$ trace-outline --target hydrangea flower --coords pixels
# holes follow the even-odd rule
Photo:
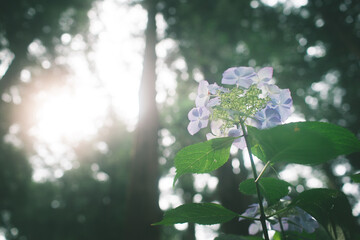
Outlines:
[[[222,84],[235,85],[242,88],[247,89],[253,84],[253,80],[256,76],[256,74],[253,68],[249,67],[233,67],[228,69],[223,73],[223,77],[221,81]]]
[[[211,94],[216,94],[217,91],[222,89],[215,83],[216,84],[209,84],[207,81],[203,80],[199,82],[198,93],[195,101],[196,105],[196,107],[213,107],[220,104],[220,99],[221,98],[217,97],[210,99]]]
[[[281,120],[284,121],[290,116],[292,112],[291,111],[292,101],[291,94],[289,89],[282,89],[279,94],[274,95],[271,99],[269,105],[270,107],[276,109],[279,113],[281,117]]]
[[[188,118],[190,121],[190,122],[187,129],[191,135],[193,135],[198,132],[201,128],[203,128],[207,127],[209,119],[210,113],[210,111],[205,107],[196,107],[198,108],[193,108],[188,114]]]
[[[196,105],[196,107],[204,107],[209,100],[210,98],[208,89],[209,83],[206,81],[204,80],[199,82],[198,93],[195,101]]]
[[[253,218],[258,217],[259,215],[259,208],[260,208],[259,204],[255,203],[250,205],[249,205],[247,209],[246,209],[244,213],[240,214],[242,216]],[[239,217],[238,221],[241,221],[246,219],[247,218],[241,217]]]
[[[227,133],[225,131],[221,130],[221,127],[224,123],[224,121],[219,119],[218,120],[214,120],[212,121],[210,127],[211,125],[211,133],[206,134],[207,140],[210,140],[215,138],[226,137],[227,135]]]
[[[273,127],[277,125],[281,124],[281,117],[279,113],[276,109],[273,109],[268,106],[266,108],[262,110],[255,114],[255,125],[259,128],[261,129]]]
[[[214,138],[232,136],[237,137],[232,145],[243,150],[245,143],[242,131],[238,127],[240,122],[250,123],[259,128],[269,128],[284,123],[291,113],[292,101],[289,89],[281,89],[274,84],[270,83],[273,73],[273,68],[269,67],[262,68],[256,73],[254,69],[250,67],[232,67],[225,71],[221,80],[222,84],[231,85],[230,88],[225,88],[216,84],[210,84],[204,80],[199,83],[198,91],[196,99],[196,108],[192,109],[189,114],[189,118],[190,122],[188,128],[189,133],[193,135],[208,125],[208,121],[211,120],[211,132],[206,135],[208,140]]]
[[[263,84],[262,89],[264,93],[265,96],[269,96],[271,98],[275,98],[279,93],[280,95],[280,91],[281,91],[279,87],[273,84]]]
[[[318,222],[309,214],[303,210],[297,207],[296,209],[295,207],[296,213],[296,214],[281,218],[281,222],[283,226],[284,231],[296,231],[301,233],[304,229],[307,233],[313,233],[319,226]],[[276,222],[275,224],[271,224],[272,229],[277,231],[281,231],[280,223]]]
[[[243,135],[243,133],[241,129],[230,129],[229,133],[228,134],[229,137],[240,137],[234,140],[232,145],[240,149],[244,149],[246,147],[246,143],[244,138],[242,137]]]
[[[244,149],[246,146],[245,139],[242,137],[243,133],[241,129],[236,128],[236,125],[232,128],[227,128],[224,130],[221,129],[225,121],[219,120],[215,121],[211,121],[211,133],[206,134],[207,140],[210,140],[215,138],[224,137],[240,137],[236,139],[235,139],[232,145],[240,149]]]
[[[263,85],[268,84],[268,83],[272,78],[273,72],[273,68],[269,67],[265,67],[265,68],[260,69],[256,75],[252,79],[254,83],[258,85],[258,87],[262,87]]]

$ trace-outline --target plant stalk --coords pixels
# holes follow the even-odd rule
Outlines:
[[[269,240],[268,229],[267,231],[266,222],[266,218],[263,205],[263,198],[260,192],[260,189],[258,181],[255,181],[256,188],[257,194],[258,199],[260,208],[260,221],[262,226],[265,239],[265,240]],[[251,144],[249,143],[248,136],[245,126],[243,121],[240,121],[240,124],[242,129],[249,155],[252,169],[254,177],[254,179],[257,179],[258,177],[257,173],[252,154],[251,149]]]
[[[284,239],[284,240],[288,239],[287,238],[285,234],[284,227],[283,226],[281,217],[278,216],[278,220],[280,225],[281,233]]]

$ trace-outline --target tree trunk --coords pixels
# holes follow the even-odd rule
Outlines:
[[[151,226],[151,224],[161,220],[161,212],[158,203],[159,194],[158,185],[158,115],[155,97],[156,93],[155,85],[156,79],[156,57],[155,48],[157,40],[156,37],[156,27],[155,20],[156,10],[154,1],[146,1],[144,5],[148,13],[148,20],[145,35],[146,41],[143,68],[142,76],[139,94],[139,119],[135,136],[134,152],[131,164],[127,198],[124,239],[148,239],[146,240],[160,239],[160,228]]]

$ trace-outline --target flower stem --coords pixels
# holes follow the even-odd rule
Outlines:
[[[281,233],[284,239],[284,240],[288,239],[287,238],[285,234],[284,228],[282,222],[282,220],[280,216],[278,216],[278,220],[280,225]]]
[[[258,199],[260,208],[260,221],[262,226],[265,239],[265,240],[269,240],[268,229],[267,231],[266,222],[266,218],[262,201],[263,201],[263,198],[260,192],[260,189],[259,184],[256,180],[255,182],[257,194]],[[240,121],[240,124],[242,129],[246,144],[250,159],[252,169],[254,177],[254,179],[257,179],[258,177],[252,154],[251,149],[251,144],[249,143],[248,136],[245,126],[243,121]]]

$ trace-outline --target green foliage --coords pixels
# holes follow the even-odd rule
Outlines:
[[[260,191],[271,206],[273,204],[289,193],[289,187],[292,185],[287,182],[279,179],[268,177],[262,177],[264,178],[260,178],[259,183]],[[256,187],[255,180],[252,178],[244,181],[240,183],[239,188],[240,192],[250,195],[255,195],[256,193]]]
[[[323,228],[321,228],[319,229],[313,233],[308,233],[304,231],[300,233],[300,232],[293,231],[289,231],[282,233],[278,232],[277,231],[273,237],[273,240],[300,240],[298,239],[305,240],[328,240],[329,238],[328,234],[327,234]]]
[[[273,128],[260,130],[253,127],[248,126],[249,137],[253,146],[253,153],[264,162],[270,161],[271,163],[280,162],[294,163],[310,165],[319,164],[332,159],[340,155],[353,153],[360,150],[360,142],[349,130],[333,124],[321,122],[298,122],[278,126]]]
[[[225,208],[220,205],[212,203],[193,203],[191,204],[185,204],[173,209],[166,212],[162,221],[161,221],[152,225],[170,225],[178,223],[184,223],[186,222],[207,225],[222,223],[229,221],[239,215]]]
[[[319,223],[323,225],[330,235],[335,239],[351,239],[352,231],[356,230],[356,225],[354,221],[349,203],[345,195],[341,192],[336,190],[328,189],[313,189],[302,192],[298,195],[292,202],[289,206],[290,207],[298,206],[307,212],[315,218]]]
[[[358,174],[351,175],[351,178],[354,182],[359,183],[360,183],[360,173],[356,173]]]
[[[230,153],[230,148],[234,139],[233,137],[227,137],[225,138],[219,138],[204,142],[188,146],[184,148],[177,153],[175,157],[175,165],[177,173],[175,177],[174,182],[182,175],[186,173],[207,173],[217,169],[223,165],[228,160]]]
[[[229,234],[227,235],[221,235],[215,238],[214,240],[263,240],[263,238],[254,236],[241,236]]]

